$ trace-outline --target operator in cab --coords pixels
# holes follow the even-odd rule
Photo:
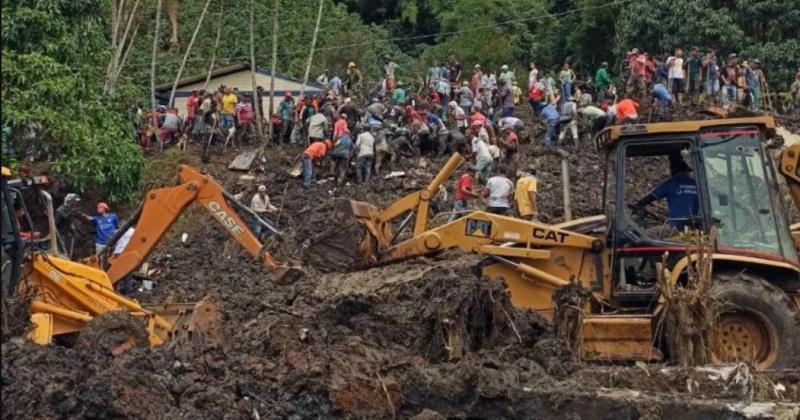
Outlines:
[[[698,191],[696,182],[691,175],[692,170],[679,154],[672,154],[670,158],[670,167],[671,177],[662,183],[651,192],[642,198],[634,205],[635,209],[649,215],[652,214],[643,209],[649,204],[655,201],[663,199],[667,199],[668,215],[666,222],[646,229],[648,234],[659,239],[672,237],[683,231],[698,213]]]

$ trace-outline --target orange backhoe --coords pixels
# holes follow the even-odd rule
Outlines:
[[[135,271],[147,258],[169,229],[191,204],[196,202],[203,206],[222,226],[237,241],[254,257],[270,269],[274,278],[279,279],[291,272],[299,272],[299,265],[293,262],[283,263],[276,261],[243,221],[239,214],[244,213],[273,233],[280,234],[277,230],[229,193],[213,178],[185,165],[180,165],[178,169],[178,185],[152,190],[147,193],[138,209],[125,225],[119,229],[106,248],[105,255],[114,248],[115,244],[130,227],[135,228],[132,236],[122,252],[107,258],[105,265],[107,273],[113,285]],[[100,265],[100,258],[92,257],[84,263]]]

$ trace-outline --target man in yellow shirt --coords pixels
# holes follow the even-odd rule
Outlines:
[[[515,191],[515,198],[520,218],[528,220],[535,220],[538,214],[536,198],[537,190],[537,184],[536,171],[533,166],[528,166],[524,171],[523,175],[517,180]]]
[[[512,93],[514,97],[514,104],[519,106],[522,102],[522,97],[523,93],[520,87],[518,86],[516,82],[513,82],[512,87]]]
[[[238,98],[233,92],[232,88],[226,86],[225,93],[222,98],[221,120],[220,127],[225,128],[231,129],[234,125],[234,117],[236,110],[236,106],[238,102]]]

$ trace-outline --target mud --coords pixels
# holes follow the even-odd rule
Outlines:
[[[587,365],[580,363],[543,318],[534,313],[512,307],[504,284],[476,277],[472,269],[479,258],[454,251],[362,271],[344,273],[358,231],[341,233],[348,244],[344,252],[314,248],[312,240],[337,223],[336,197],[346,197],[383,206],[426,185],[445,159],[407,163],[407,177],[375,181],[373,188],[351,185],[336,188],[328,178],[307,191],[285,173],[297,151],[272,149],[252,172],[256,179],[248,191],[263,182],[280,213],[273,218],[281,233],[269,238],[269,248],[277,257],[303,259],[305,275],[272,282],[266,269],[255,262],[203,210],[194,210],[178,222],[150,258],[155,289],[132,295],[142,302],[195,301],[209,295],[220,304],[223,344],[186,349],[171,345],[155,348],[133,348],[117,356],[78,345],[41,347],[16,339],[3,342],[2,383],[3,418],[334,418],[619,418],[744,418],[747,412],[760,419],[799,413],[800,372],[755,373],[743,365],[708,370],[646,365]],[[604,158],[590,146],[567,147],[574,217],[600,213]],[[538,167],[541,218],[548,222],[562,221],[561,157],[547,153],[534,142],[524,143],[518,167],[531,163]],[[239,191],[238,174],[225,169],[234,152],[213,156],[210,163],[201,166],[232,191]],[[642,190],[658,180],[656,173],[641,183]],[[534,125],[527,131],[535,136],[541,127]],[[153,177],[151,186],[169,179]]]

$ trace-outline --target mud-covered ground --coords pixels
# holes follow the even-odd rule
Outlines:
[[[376,181],[369,187],[349,185],[337,189],[330,180],[305,190],[285,173],[298,151],[271,148],[251,172],[256,178],[250,189],[263,182],[280,213],[274,219],[283,235],[269,240],[270,250],[280,257],[304,260],[304,275],[275,281],[203,210],[189,211],[150,258],[155,288],[133,294],[140,302],[196,301],[208,295],[220,303],[223,344],[169,345],[158,348],[136,348],[117,356],[81,345],[40,347],[14,339],[2,344],[2,418],[417,418],[624,418],[797,418],[800,414],[800,371],[758,374],[742,364],[716,368],[685,369],[653,364],[621,365],[591,365],[579,362],[555,337],[549,324],[535,313],[513,308],[502,282],[476,278],[472,270],[479,258],[453,251],[359,272],[342,273],[317,260],[304,259],[310,240],[331,224],[336,197],[357,199],[383,206],[426,185],[445,159],[404,161],[407,177]],[[518,165],[535,164],[538,170],[540,211],[545,222],[563,221],[561,156],[541,150],[541,126],[529,127]],[[592,146],[565,147],[570,168],[572,209],[574,218],[600,213],[604,159]],[[214,156],[205,168],[231,191],[238,191],[239,174],[225,169],[235,153]],[[645,170],[636,186],[643,192],[657,184],[666,174]],[[173,178],[156,158],[148,185]],[[179,158],[200,165],[196,158]],[[446,187],[451,192],[454,175]]]

